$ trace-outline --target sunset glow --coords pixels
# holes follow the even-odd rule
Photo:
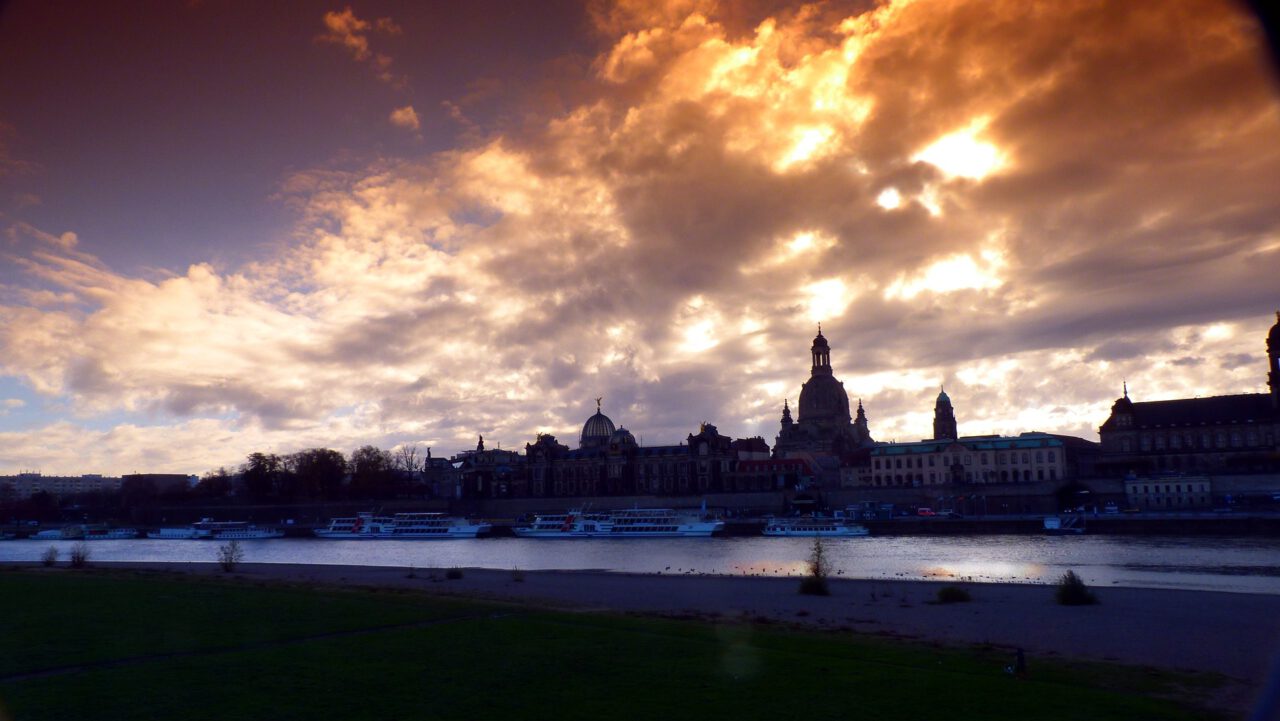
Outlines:
[[[1093,438],[1126,379],[1141,399],[1258,391],[1266,381],[1262,342],[1280,303],[1275,280],[1280,264],[1280,101],[1260,33],[1242,7],[1224,0],[1117,4],[942,0],[932,2],[488,4],[293,5],[232,2],[168,3],[163,12],[74,1],[74,24],[56,2],[5,6],[0,42],[0,472],[203,472],[259,451],[417,444],[448,455],[485,438],[520,448],[541,430],[574,439],[602,395],[617,420],[654,443],[679,442],[706,420],[733,437],[776,437],[783,398],[794,399],[810,368],[809,347],[819,321],[850,399],[863,398],[876,439],[928,437],[933,399],[944,381],[964,433],[1055,431]],[[93,47],[103,61],[85,63],[80,47]]]

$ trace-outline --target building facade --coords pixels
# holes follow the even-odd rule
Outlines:
[[[123,481],[122,477],[109,477],[96,474],[87,474],[79,476],[46,476],[36,472],[25,472],[9,476],[0,476],[0,501],[26,500],[37,493],[46,493],[55,497],[61,497],[87,493],[98,493],[119,492]]]
[[[1113,477],[1177,473],[1203,474],[1268,473],[1280,471],[1280,312],[1266,340],[1269,392],[1184,399],[1137,402],[1130,399],[1126,384],[1122,397],[1116,400],[1107,419],[1099,429],[1104,454],[1100,462],[1100,472]]]
[[[769,448],[761,438],[735,439],[722,435],[713,424],[703,423],[696,434],[690,433],[683,444],[642,447],[625,427],[618,427],[603,413],[597,398],[597,412],[584,423],[577,449],[571,449],[549,434],[540,434],[534,442],[526,445],[525,455],[529,495],[536,497],[679,495],[772,488],[772,482],[756,470],[740,471],[740,463],[769,458]]]
[[[933,439],[916,442],[879,444],[870,450],[871,464],[868,485],[881,487],[902,486],[921,486],[1059,481],[1073,478],[1071,455],[1079,450],[1072,448],[1071,440],[1090,442],[1045,433],[1029,432],[1015,437],[985,436]]]

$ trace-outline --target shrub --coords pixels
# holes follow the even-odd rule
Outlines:
[[[525,573],[519,567],[515,567],[512,571],[512,582],[524,582],[525,578]]]
[[[825,547],[820,537],[815,537],[808,563],[808,574],[801,580],[799,592],[804,595],[831,595],[827,579],[829,572],[829,563],[825,556]]]
[[[1056,591],[1056,599],[1059,604],[1072,606],[1096,604],[1100,602],[1095,595],[1075,572],[1069,569],[1059,580]]]
[[[44,567],[51,567],[55,565],[59,556],[59,552],[57,548],[53,546],[49,546],[41,556],[41,561]]]
[[[235,571],[238,565],[244,561],[244,553],[243,549],[237,540],[231,540],[226,544],[218,547],[217,554],[217,561],[223,571],[229,573]]]
[[[458,567],[454,567],[447,570],[445,575],[447,580],[455,580],[462,579],[464,574],[462,569]]]
[[[70,566],[73,568],[83,568],[87,566],[90,554],[88,545],[85,541],[80,541],[73,546],[69,554]]]
[[[959,603],[972,601],[970,594],[966,589],[956,586],[945,586],[937,590],[936,599],[939,604]]]

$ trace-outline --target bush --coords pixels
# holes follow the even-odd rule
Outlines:
[[[1056,599],[1059,604],[1072,606],[1081,605],[1090,605],[1100,603],[1095,595],[1075,572],[1069,569],[1058,582],[1056,592]]]
[[[464,574],[462,569],[458,567],[454,567],[447,570],[445,575],[447,580],[455,580],[462,579]]]
[[[831,595],[827,579],[829,572],[829,563],[825,556],[825,547],[820,537],[815,537],[808,563],[808,574],[801,580],[799,592],[804,595]]]
[[[85,541],[80,541],[73,546],[69,554],[70,566],[73,568],[83,568],[87,566],[90,554],[88,545]]]
[[[961,603],[971,601],[971,595],[966,589],[956,586],[945,586],[937,590],[936,599],[939,604]]]
[[[51,567],[55,565],[59,556],[59,552],[57,548],[53,546],[49,546],[41,556],[41,561],[44,567]]]
[[[524,582],[525,578],[525,574],[519,567],[515,567],[512,571],[512,582]]]
[[[219,547],[217,553],[217,561],[223,571],[229,573],[235,571],[238,565],[244,561],[244,553],[243,549],[237,540],[232,540],[226,544]]]

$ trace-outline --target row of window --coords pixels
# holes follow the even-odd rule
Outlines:
[[[963,472],[963,482],[969,483],[980,482],[984,483],[1005,482],[1029,482],[1033,480],[1046,481],[1056,481],[1058,477],[1056,468],[1030,470],[1032,469],[998,471],[989,469],[977,472],[969,471]],[[877,486],[917,486],[926,484],[925,473],[887,474],[873,474],[873,484]],[[961,480],[958,478],[952,478],[952,474],[947,472],[939,473],[935,471],[928,473],[927,484],[935,484]]]
[[[1260,433],[1256,430],[1250,430],[1245,432],[1235,431],[1229,433],[1224,431],[1215,432],[1158,434],[1144,433],[1138,436],[1138,447],[1142,451],[1173,449],[1195,449],[1256,447],[1261,446],[1270,447],[1275,445],[1274,433],[1268,432]],[[1130,438],[1121,438],[1120,443],[1120,451],[1132,451],[1132,443]]]
[[[975,453],[940,455],[914,456],[914,468],[924,468],[927,458],[927,466],[934,467],[939,464],[944,467],[956,465],[972,465]],[[1033,453],[1026,451],[1020,452],[1021,464],[1030,464],[1033,457],[1035,463],[1056,463],[1056,452],[1052,450],[1046,451],[1038,450]],[[913,458],[874,458],[873,468],[877,470],[895,468],[911,468]],[[995,452],[990,454],[998,465],[1017,465],[1019,461],[1019,451]],[[988,465],[990,455],[986,452],[977,453],[979,465]]]

